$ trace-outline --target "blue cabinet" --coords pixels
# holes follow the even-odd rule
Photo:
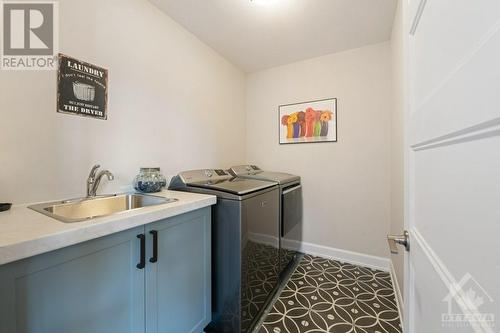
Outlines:
[[[145,228],[136,228],[116,234],[31,258],[0,267],[0,332],[5,333],[81,333],[140,332],[144,324],[144,272],[135,268],[139,257],[139,246],[136,236]]]
[[[205,208],[154,223],[23,260],[0,267],[0,333],[90,333],[201,332],[210,319],[210,208]],[[137,264],[140,260],[140,234],[146,235],[146,269],[137,269]],[[152,230],[157,231],[158,249],[156,262],[149,261],[153,251]]]
[[[202,332],[204,327],[211,321],[211,259],[210,214],[197,211],[179,217],[173,220],[169,219],[151,224],[146,226],[146,236],[153,238],[153,234],[157,233],[158,257],[155,263],[146,266],[146,333],[187,332]],[[148,258],[154,257],[151,250],[148,254]]]

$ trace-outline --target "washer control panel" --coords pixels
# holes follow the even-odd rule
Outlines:
[[[225,176],[230,175],[227,172],[221,169],[215,169],[214,172],[219,176]]]

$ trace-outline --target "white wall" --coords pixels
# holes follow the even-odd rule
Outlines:
[[[95,120],[56,113],[56,73],[43,71],[0,71],[0,143],[0,202],[21,203],[84,195],[86,177],[91,166],[98,162],[115,173],[116,181],[109,183],[103,181],[102,191],[108,192],[125,190],[141,166],[160,166],[165,175],[175,174],[182,169],[225,166],[242,162],[245,158],[245,115],[244,111],[245,75],[161,12],[146,0],[60,0],[60,52],[109,69],[109,116],[107,121]]]
[[[402,9],[402,3],[398,0],[398,6],[395,17],[393,28],[391,41],[392,61],[392,95],[391,148],[391,209],[390,228],[391,234],[402,235],[404,228],[404,122],[405,102],[404,98],[405,94],[405,70],[403,42],[404,36]],[[400,289],[403,292],[404,270],[404,252],[400,249],[399,254],[391,256]]]
[[[388,258],[386,235],[389,230],[390,208],[390,180],[391,92],[391,51],[389,42],[312,59],[250,74],[247,80],[247,161],[258,165],[265,169],[288,172],[300,175],[303,181],[304,211],[303,238],[306,242]],[[338,143],[326,143],[287,145],[279,146],[278,141],[278,105],[331,97],[338,97]]]

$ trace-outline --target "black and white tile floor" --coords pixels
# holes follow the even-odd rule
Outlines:
[[[293,273],[261,325],[255,332],[262,333],[319,333],[323,332],[342,333],[401,333],[400,319],[397,308],[394,291],[389,273],[375,270],[327,259],[305,255]]]

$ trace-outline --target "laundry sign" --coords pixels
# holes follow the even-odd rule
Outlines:
[[[107,118],[107,91],[108,71],[100,67],[72,58],[59,53],[58,88],[58,112],[106,120]]]

